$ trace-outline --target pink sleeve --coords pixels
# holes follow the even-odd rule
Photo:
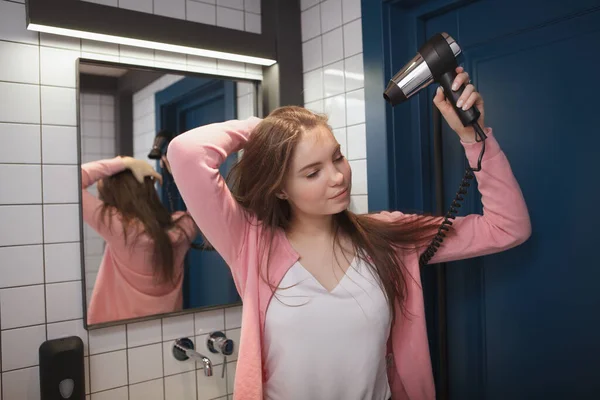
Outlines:
[[[198,233],[198,229],[190,213],[188,212],[177,211],[173,214],[173,218],[178,220],[178,224],[185,233],[187,237],[193,242]]]
[[[486,133],[488,137],[480,171],[474,173],[477,181],[483,207],[483,215],[473,214],[453,219],[452,234],[446,237],[430,263],[431,264],[475,257],[500,252],[516,246],[527,240],[531,233],[531,224],[526,204],[521,191],[507,159],[494,136],[491,129],[487,128]],[[482,144],[483,143],[462,143],[470,166],[476,167]]]
[[[207,125],[191,130],[178,136],[170,143],[167,154],[175,182],[188,209],[199,229],[231,268],[235,267],[243,245],[250,224],[243,209],[234,198],[219,170],[219,166],[224,162],[227,156],[243,148],[252,130],[261,120],[254,117],[241,121],[235,120]]]
[[[111,227],[110,231],[106,223],[98,220],[99,211],[104,203],[87,191],[86,188],[105,177],[110,176],[125,170],[126,168],[121,157],[114,157],[116,158],[91,162],[81,165],[82,199],[82,209],[84,221],[103,237],[108,242],[112,242],[113,237],[116,235],[120,237],[122,234],[122,229],[120,219],[117,215],[111,215]]]

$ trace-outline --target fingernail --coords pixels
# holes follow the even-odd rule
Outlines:
[[[461,101],[460,99],[457,103],[457,107],[459,108],[462,107],[463,103],[462,99]]]
[[[452,87],[452,90],[455,91],[458,89],[458,84],[456,83],[454,83]]]

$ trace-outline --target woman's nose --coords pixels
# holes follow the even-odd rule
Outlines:
[[[334,185],[338,185],[342,183],[344,178],[342,173],[339,170],[335,169],[334,168],[333,174],[332,181]]]

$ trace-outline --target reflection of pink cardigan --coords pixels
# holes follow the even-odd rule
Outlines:
[[[110,230],[107,223],[99,221],[97,212],[104,203],[84,189],[99,180],[125,170],[125,166],[120,158],[91,162],[82,165],[82,205],[84,221],[103,237],[106,242],[105,249],[89,306],[87,316],[88,324],[93,324],[140,317],[181,310],[182,302],[183,260],[190,247],[190,242],[180,230],[169,232],[174,245],[174,262],[176,266],[176,278],[173,284],[156,284],[152,272],[153,241],[144,234],[136,242],[135,237],[140,226],[138,225],[128,228],[126,245],[120,215],[106,213],[111,220]],[[179,223],[192,241],[196,234],[196,228],[191,218],[182,218]],[[175,212],[173,218],[181,217],[184,212]]]
[[[218,169],[228,155],[243,148],[252,130],[260,120],[255,117],[244,121],[232,121],[208,125],[188,131],[174,139],[168,148],[168,156],[177,185],[198,227],[230,266],[238,290],[243,300],[242,328],[234,391],[235,400],[261,400],[263,396],[264,352],[262,346],[266,311],[272,296],[272,291],[259,274],[260,253],[266,243],[260,238],[264,230],[253,215],[245,218],[245,212],[232,196]],[[503,251],[524,242],[530,235],[530,220],[524,199],[506,158],[492,134],[491,129],[487,129],[488,136],[482,171],[476,173],[484,207],[484,215],[472,215],[454,220],[455,234],[446,240],[431,263],[468,258]],[[387,371],[394,399],[431,400],[435,398],[434,387],[426,330],[423,300],[417,253],[399,254],[414,279],[407,279],[408,291],[406,306],[410,319],[403,318],[401,312],[391,330],[388,346],[393,354],[394,367]],[[269,267],[269,282],[277,286],[289,268],[299,259],[282,230],[276,230]],[[463,144],[471,165],[476,165],[481,143]],[[401,223],[406,216],[399,212],[384,212],[376,216],[392,223]]]

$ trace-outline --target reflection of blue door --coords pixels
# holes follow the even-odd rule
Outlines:
[[[393,52],[388,78],[416,53],[418,47],[435,32],[447,31],[464,49],[464,64],[485,99],[486,124],[492,127],[523,190],[532,217],[533,235],[524,245],[500,254],[446,264],[449,393],[452,400],[590,400],[599,398],[600,330],[600,267],[594,252],[600,218],[598,203],[600,196],[598,153],[600,139],[596,117],[599,103],[600,83],[596,78],[600,59],[600,11],[598,0],[415,1],[405,0],[388,7],[390,42],[385,46]],[[431,87],[418,98],[394,108],[395,155],[402,168],[398,170],[398,208],[432,210],[435,202],[431,120],[431,101],[436,87]],[[453,199],[465,166],[464,153],[455,135],[444,122],[442,139],[444,210]],[[477,191],[471,186],[462,212],[480,212]],[[437,327],[433,313],[428,315],[432,348],[435,361]],[[424,280],[424,289],[429,305],[435,305],[436,286]],[[365,42],[365,64],[379,61],[369,48]],[[363,20],[363,25],[382,23],[369,11],[374,20]],[[435,272],[433,265],[426,270],[424,276]],[[376,196],[369,188],[369,197]]]
[[[184,78],[156,94],[157,126],[179,134],[196,127],[228,120],[235,118],[235,83],[230,81],[212,80],[197,78]],[[224,261],[216,251],[191,249],[186,258],[186,270],[184,282],[184,308],[192,308],[227,304],[240,301],[229,270]],[[176,188],[171,182],[165,182],[163,186],[163,201],[167,204],[171,202],[178,211],[187,209]],[[236,159],[234,154],[220,168],[221,175],[225,176]],[[195,240],[195,244],[203,244],[200,234]]]

